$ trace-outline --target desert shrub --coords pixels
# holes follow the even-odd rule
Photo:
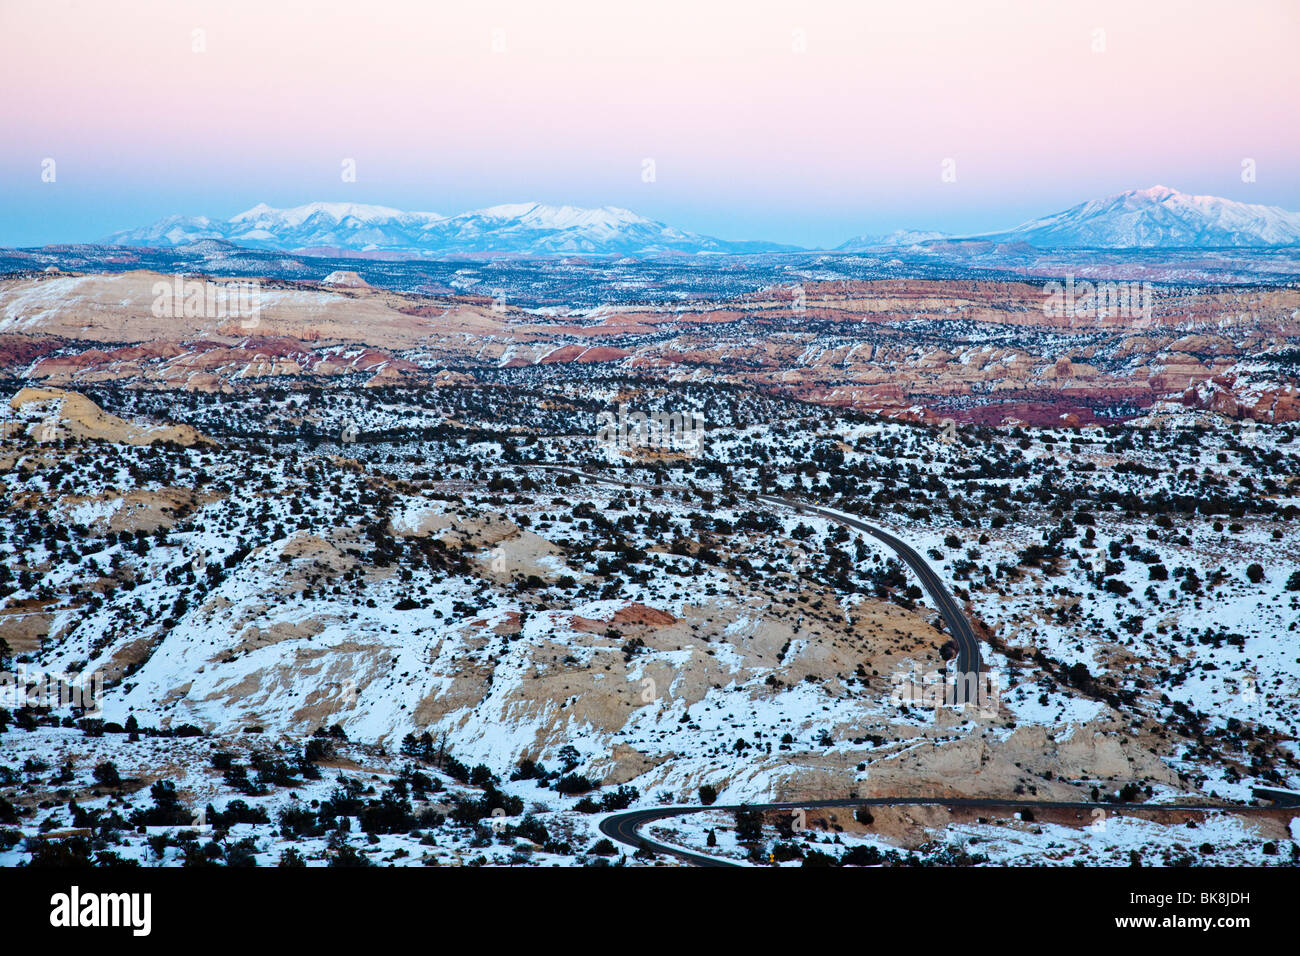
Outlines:
[[[554,785],[554,789],[561,794],[570,795],[589,792],[597,786],[589,779],[582,775],[569,773],[559,778]]]

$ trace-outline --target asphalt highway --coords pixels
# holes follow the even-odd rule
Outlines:
[[[770,811],[825,808],[849,808],[878,806],[929,805],[956,808],[1102,810],[1127,813],[1222,810],[1237,813],[1269,812],[1269,808],[1219,804],[1123,804],[1099,802],[1031,801],[990,798],[880,797],[741,805],[671,806],[617,812],[604,818],[599,825],[601,833],[628,846],[669,854],[697,866],[736,866],[735,862],[654,841],[639,834],[639,828],[657,820],[709,810],[731,811],[740,809]],[[957,648],[957,701],[966,701],[979,680],[981,661],[979,642],[965,613],[937,574],[915,549],[897,537],[848,514],[792,498],[758,494],[757,499],[767,504],[812,514],[868,534],[885,544],[915,573],[939,611]],[[562,466],[549,466],[556,470],[609,485],[673,492],[683,490],[672,486],[645,484],[600,477]]]
[[[721,805],[690,807],[674,806],[625,811],[612,814],[601,821],[599,828],[603,834],[626,845],[676,857],[694,866],[741,866],[733,861],[650,840],[638,832],[640,827],[661,819],[707,811],[761,810],[770,811],[828,808],[850,808],[880,806],[938,806],[957,808],[1022,810],[1087,810],[1102,809],[1111,814],[1131,814],[1170,811],[1223,811],[1249,814],[1274,812],[1274,808],[1219,804],[1138,804],[1072,801],[1029,801],[992,798],[883,797],[737,805]]]
[[[980,646],[971,625],[958,603],[935,571],[915,549],[894,535],[868,524],[853,516],[797,499],[761,494],[756,497],[767,504],[790,508],[801,513],[813,513],[834,522],[872,535],[894,551],[916,575],[938,609],[957,648],[957,672],[955,702],[964,703],[971,699],[971,694],[978,686],[981,670]],[[673,492],[685,490],[679,487],[631,482],[592,475],[566,466],[544,466],[579,477],[614,486]]]
[[[957,667],[958,673],[956,702],[962,703],[967,701],[971,692],[977,688],[981,669],[980,647],[971,625],[957,602],[934,570],[914,548],[892,534],[868,524],[850,515],[798,500],[759,494],[760,500],[773,504],[781,504],[800,512],[813,513],[840,524],[872,535],[894,551],[899,557],[918,577],[923,587],[937,607],[957,647]]]

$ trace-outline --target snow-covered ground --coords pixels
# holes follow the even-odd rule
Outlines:
[[[23,836],[70,825],[69,798],[83,808],[141,810],[154,780],[175,779],[190,807],[242,798],[209,768],[212,750],[298,749],[318,730],[340,724],[378,797],[411,761],[396,756],[408,734],[428,733],[465,766],[481,765],[567,838],[568,852],[530,851],[533,862],[585,861],[600,837],[577,801],[622,794],[633,807],[694,800],[709,786],[723,803],[934,792],[1061,798],[1120,792],[1153,803],[1193,797],[1249,802],[1254,785],[1300,787],[1296,738],[1300,580],[1297,575],[1300,442],[1293,427],[1047,430],[934,429],[812,410],[801,418],[689,392],[648,396],[644,410],[700,408],[711,425],[703,447],[646,461],[596,444],[595,414],[566,421],[558,411],[581,390],[561,385],[548,400],[516,409],[455,396],[456,407],[416,409],[364,393],[262,403],[269,434],[312,417],[326,442],[232,442],[219,448],[7,445],[3,471],[4,634],[14,662],[33,672],[103,677],[101,722],[203,736],[104,736],[66,707],[18,724],[15,700],[0,739],[3,791]],[[803,496],[858,514],[907,540],[933,565],[981,629],[984,662],[998,675],[999,698],[989,714],[899,704],[900,676],[942,670],[945,633],[913,577],[876,538],[757,501],[767,491]],[[1113,844],[1064,824],[950,824],[933,832],[936,847],[957,838],[992,862],[1068,859],[1122,862],[1135,844],[1176,852],[1194,838],[1176,827],[1125,817],[1111,821]],[[529,854],[469,827],[381,835],[361,847],[383,862],[520,862]],[[1270,862],[1250,825],[1228,815],[1202,825],[1225,862]],[[294,800],[326,802],[348,772],[324,765],[321,778],[259,796],[272,820]],[[91,796],[90,770],[109,759],[143,782],[135,791]],[[626,490],[573,478],[543,462],[654,486]],[[250,825],[260,863],[285,849],[265,823]],[[301,838],[304,855],[321,863],[339,850],[327,835]],[[527,760],[549,767],[543,782],[508,779]],[[560,794],[556,767],[598,786]],[[343,442],[327,435],[347,420],[373,437]],[[694,847],[708,837],[693,816],[675,823]],[[628,396],[610,389],[596,398],[612,406]],[[132,834],[122,855],[147,853]],[[50,782],[72,755],[71,779]]]

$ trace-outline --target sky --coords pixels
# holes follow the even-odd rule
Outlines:
[[[852,236],[915,228],[961,233],[1003,228],[1100,196],[1159,183],[1189,192],[1300,209],[1300,4],[1296,0],[986,1],[974,0],[656,0],[652,2],[577,1],[254,0],[0,0],[0,246],[91,240],[177,213],[226,218],[259,202],[285,207],[316,200],[365,202],[447,214],[517,200],[619,206],[697,233],[830,247]],[[1254,182],[1242,181],[1245,160],[1253,160]]]

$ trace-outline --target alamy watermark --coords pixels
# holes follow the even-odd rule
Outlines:
[[[995,671],[951,675],[943,671],[933,670],[921,675],[913,662],[911,673],[896,673],[891,676],[891,688],[890,702],[897,706],[940,709],[945,706],[973,705],[979,716],[990,719],[997,717],[1001,696],[1001,676]]]
[[[1095,281],[1077,280],[1072,276],[1066,276],[1065,282],[1051,281],[1044,284],[1044,315],[1050,318],[1078,317],[1099,318],[1127,318],[1141,320],[1142,325],[1152,322],[1153,286],[1147,282],[1102,280]]]
[[[25,707],[56,709],[67,707],[80,708],[87,716],[98,717],[102,715],[103,688],[103,675],[97,671],[73,675],[65,672],[50,672],[39,669],[30,669],[24,664],[19,664],[15,672],[0,672],[0,707],[15,709]]]
[[[684,453],[690,455],[698,454],[704,447],[705,424],[703,415],[698,412],[628,412],[626,405],[620,404],[617,411],[605,411],[597,415],[596,442],[603,447],[625,450],[648,449]]]
[[[56,893],[51,896],[49,922],[54,928],[105,927],[121,927],[131,929],[133,936],[142,937],[150,935],[152,898],[149,892],[80,891],[80,886],[73,884],[67,893]]]
[[[249,329],[260,326],[262,291],[260,283],[255,280],[233,280],[225,282],[213,282],[205,280],[186,280],[177,274],[170,283],[163,281],[155,282],[152,287],[153,301],[151,311],[154,318],[179,318],[240,319],[242,328]]]

